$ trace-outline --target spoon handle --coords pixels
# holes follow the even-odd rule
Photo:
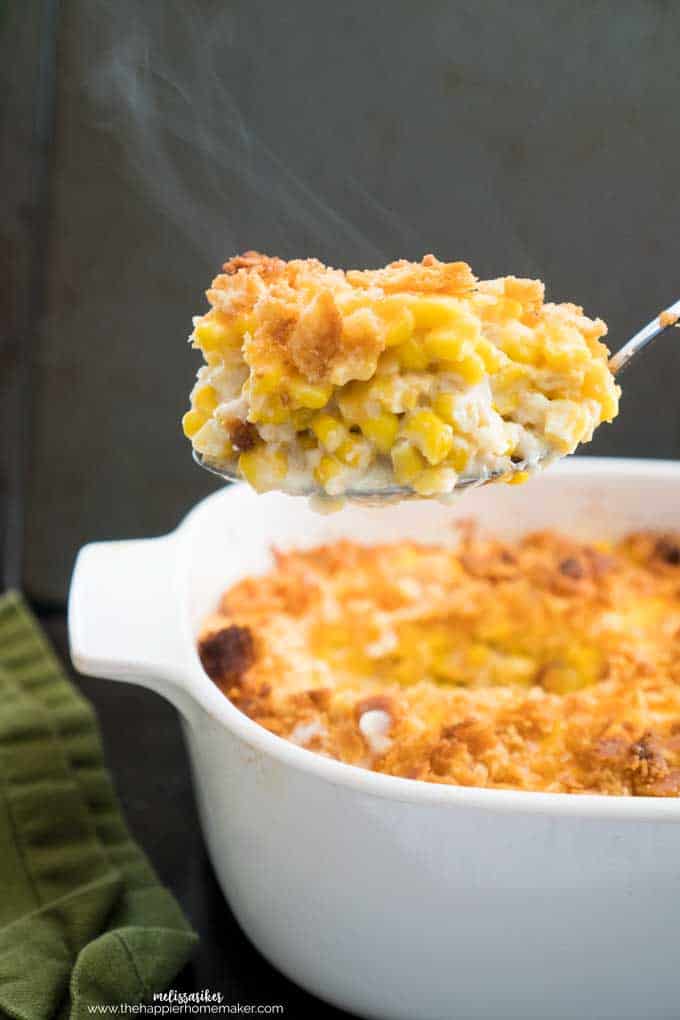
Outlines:
[[[674,324],[674,321],[661,322],[661,318],[666,315],[680,317],[680,299],[659,316],[657,316],[637,333],[617,352],[609,360],[609,368],[613,375],[617,375],[629,364],[631,360],[660,334]]]

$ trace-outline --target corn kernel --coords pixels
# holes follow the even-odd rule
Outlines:
[[[195,327],[194,338],[199,347],[206,352],[224,349],[231,347],[240,347],[245,333],[253,330],[255,325],[254,318],[250,316],[240,316],[227,322],[222,318],[205,318]]]
[[[204,319],[195,327],[193,335],[194,341],[204,352],[210,352],[218,350],[225,342],[227,335],[226,330],[224,325],[215,319]]]
[[[477,354],[472,353],[458,361],[450,363],[449,367],[451,371],[462,377],[468,384],[473,385],[479,382],[485,377],[486,373],[484,364],[481,358]]]
[[[241,453],[238,464],[240,473],[256,491],[263,492],[276,487],[285,477],[287,469],[287,457],[284,452],[261,445],[255,447],[251,450]]]
[[[314,413],[310,409],[304,408],[293,410],[291,417],[291,421],[296,431],[302,431],[309,428],[314,417]]]
[[[371,462],[372,456],[372,451],[369,445],[366,441],[350,434],[341,444],[337,449],[336,455],[342,462],[351,467],[365,470]]]
[[[455,416],[456,412],[457,398],[456,394],[448,392],[436,394],[432,402],[433,409],[438,416],[444,420],[447,424],[455,425],[456,421]]]
[[[505,480],[508,486],[523,486],[524,482],[528,480],[529,476],[529,471],[513,471]]]
[[[466,339],[457,334],[449,328],[444,327],[428,331],[423,338],[423,346],[430,359],[456,361],[468,350],[470,346]]]
[[[415,320],[411,311],[407,308],[399,308],[396,314],[392,314],[387,322],[384,337],[385,347],[389,348],[403,344],[411,337],[415,327]]]
[[[419,450],[408,442],[400,441],[392,448],[391,455],[395,477],[400,484],[407,485],[411,483],[415,477],[427,467],[427,463]]]
[[[492,304],[488,304],[484,310],[484,320],[496,323],[503,323],[513,319],[520,319],[524,312],[524,307],[521,302],[512,298],[503,297],[499,297],[497,301]]]
[[[601,672],[602,665],[600,653],[591,647],[577,645],[565,649],[560,656],[556,657],[545,666],[540,675],[540,683],[546,689],[555,693],[565,694],[591,685],[599,679]]]
[[[445,465],[453,467],[457,473],[462,473],[465,469],[468,463],[470,456],[470,447],[468,442],[461,437],[454,434],[451,448],[446,458]]]
[[[389,377],[399,371],[399,360],[397,352],[394,348],[383,352],[379,357],[375,373],[375,379]]]
[[[413,441],[431,464],[435,465],[441,462],[446,456],[453,444],[453,431],[450,425],[446,424],[431,410],[424,409],[412,413],[409,417],[403,432],[405,436]]]
[[[330,398],[333,388],[331,384],[312,384],[302,378],[293,378],[288,384],[288,390],[294,405],[304,408],[317,410],[325,406]]]
[[[214,419],[208,419],[192,438],[193,448],[210,462],[220,463],[232,459],[234,455],[234,448],[224,428]]]
[[[325,488],[342,472],[343,466],[336,458],[324,454],[314,470],[314,476],[319,485]]]
[[[255,372],[250,381],[250,389],[251,397],[272,395],[280,389],[283,376],[283,372],[281,366],[273,365],[268,367],[266,371]]]
[[[195,408],[201,411],[209,416],[216,408],[218,403],[218,398],[217,393],[213,386],[209,385],[198,387],[193,395],[193,401]]]
[[[412,482],[412,486],[415,492],[422,496],[431,496],[452,491],[457,481],[457,473],[452,468],[442,467],[431,467],[424,470],[416,475]]]
[[[370,415],[371,386],[366,382],[353,381],[344,385],[337,393],[337,403],[344,418],[348,421],[354,423]]]
[[[331,415],[327,414],[318,414],[313,420],[310,427],[321,444],[331,453],[337,450],[340,445],[346,440],[349,434],[347,428],[337,419]]]
[[[412,300],[410,304],[410,309],[414,317],[416,328],[421,329],[431,329],[452,322],[456,317],[457,309],[455,304],[450,298],[420,297]]]
[[[496,372],[503,364],[505,360],[502,354],[494,344],[485,340],[480,340],[476,346],[476,353],[481,359],[487,372]]]
[[[519,485],[525,483],[529,478],[531,474],[527,471],[515,471],[508,476],[505,480],[507,485]]]
[[[182,426],[184,433],[187,438],[193,437],[204,424],[206,420],[206,416],[197,410],[190,410],[183,415],[182,422]]]
[[[430,363],[430,358],[421,343],[416,339],[412,337],[404,343],[397,349],[400,367],[407,371],[425,371]]]
[[[364,435],[373,442],[375,446],[380,453],[386,454],[391,450],[399,430],[400,422],[396,414],[392,414],[388,412],[384,412],[379,415],[363,422],[361,428]]]
[[[250,418],[255,423],[278,425],[288,423],[291,419],[291,409],[282,402],[280,396],[273,395],[256,406],[251,406]]]

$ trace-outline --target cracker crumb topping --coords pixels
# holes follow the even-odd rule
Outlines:
[[[224,593],[217,613],[208,620],[199,646],[206,671],[240,709],[274,733],[324,755],[394,775],[431,782],[525,790],[643,796],[680,796],[680,533],[633,532],[616,543],[583,543],[551,531],[533,533],[513,543],[482,536],[467,522],[455,548],[406,542],[366,547],[345,541],[306,551],[275,552],[275,567],[260,577],[246,578]]]

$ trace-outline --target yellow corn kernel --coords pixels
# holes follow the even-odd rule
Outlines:
[[[285,452],[272,449],[264,445],[260,445],[240,454],[238,465],[240,473],[256,491],[263,492],[276,487],[285,477],[287,469],[287,457]]]
[[[484,339],[480,338],[476,345],[476,353],[481,359],[487,372],[489,373],[498,371],[506,360],[500,350],[492,343]]]
[[[213,418],[208,420],[192,438],[192,443],[195,450],[209,461],[219,463],[231,460],[234,456],[234,448],[224,428]]]
[[[366,382],[353,381],[344,385],[337,393],[337,402],[342,415],[347,421],[354,423],[370,415],[369,405],[371,390],[370,384]]]
[[[287,388],[294,406],[316,410],[325,406],[330,398],[333,388],[331,384],[312,384],[303,378],[293,378],[288,383]]]
[[[430,467],[417,474],[411,483],[414,491],[423,496],[431,496],[452,491],[457,479],[457,474],[452,468],[442,467]]]
[[[365,469],[369,464],[372,458],[372,452],[370,447],[364,440],[353,435],[349,434],[347,437],[336,450],[336,456],[345,464],[351,467]]]
[[[256,323],[254,315],[241,315],[234,319],[229,325],[229,332],[231,339],[241,341],[246,333],[253,333],[256,327]]]
[[[417,385],[409,384],[402,375],[396,373],[384,376],[373,381],[370,392],[378,406],[371,409],[371,413],[364,416],[359,423],[373,416],[383,408],[397,414],[416,408],[422,388]]]
[[[209,416],[215,409],[218,403],[218,396],[216,391],[212,385],[205,385],[197,388],[193,395],[193,402],[196,409],[201,411]]]
[[[507,485],[519,485],[525,483],[529,478],[531,474],[527,471],[516,471],[508,475],[505,479]]]
[[[426,469],[427,463],[419,450],[409,443],[400,441],[392,449],[391,456],[395,478],[402,485],[409,485],[419,473]]]
[[[407,308],[402,307],[389,317],[387,322],[384,337],[385,348],[397,346],[403,344],[412,336],[415,326],[415,320],[412,312]]]
[[[418,340],[412,337],[404,343],[397,349],[400,367],[404,370],[409,371],[425,371],[430,363],[430,358],[423,346]]]
[[[618,412],[618,398],[620,391],[617,386],[612,386],[611,374],[606,362],[593,362],[586,369],[583,382],[583,396],[596,400],[600,403],[601,411],[600,416],[603,421],[611,421]]]
[[[485,377],[486,373],[484,362],[477,354],[473,353],[457,361],[450,364],[450,370],[463,378],[468,384],[473,385],[479,382]]]
[[[432,329],[449,323],[457,317],[458,310],[450,298],[424,297],[413,298],[409,306],[415,320],[416,329]]]
[[[334,457],[327,455],[323,455],[320,460],[314,471],[314,478],[325,489],[338,475],[343,469],[343,465]]]
[[[486,645],[476,642],[468,647],[466,654],[467,663],[471,666],[479,667],[487,664],[491,656],[491,651]]]
[[[201,348],[204,352],[210,352],[215,351],[222,347],[225,343],[227,338],[227,332],[224,324],[216,319],[204,319],[197,324],[194,330],[193,337],[195,344]]]
[[[274,395],[263,401],[256,407],[251,407],[250,418],[255,423],[278,425],[288,423],[291,419],[291,410],[288,406],[284,404],[279,396]]]
[[[255,325],[254,318],[250,316],[240,316],[230,321],[226,321],[221,318],[205,318],[199,322],[194,331],[194,338],[199,347],[206,352],[210,352],[231,347],[240,347],[245,333],[253,330]]]
[[[383,351],[379,357],[375,372],[375,378],[380,378],[389,377],[399,371],[399,360],[398,355],[395,349]]]
[[[400,425],[400,421],[396,414],[384,412],[377,416],[362,422],[361,427],[363,434],[372,441],[379,452],[385,454],[389,453],[395,441]]]
[[[455,425],[455,419],[457,399],[456,395],[449,392],[437,394],[432,401],[433,411],[448,424]]]
[[[450,425],[446,424],[431,410],[423,409],[412,413],[408,419],[403,434],[414,442],[429,462],[434,465],[439,464],[447,455],[453,444],[453,431]]]
[[[349,434],[347,428],[336,418],[328,414],[318,414],[313,419],[310,426],[320,443],[331,453],[337,450],[340,445],[346,440]]]
[[[314,413],[310,409],[304,408],[293,410],[291,417],[291,421],[296,431],[302,431],[309,428],[314,417]]]
[[[456,361],[468,351],[470,345],[467,339],[446,326],[428,331],[423,338],[423,347],[431,359],[438,360]]]
[[[273,365],[268,367],[266,371],[259,371],[252,375],[250,382],[250,391],[251,397],[264,396],[270,395],[280,390],[283,376],[283,372],[281,366]]]
[[[544,667],[540,675],[540,683],[546,689],[554,693],[565,694],[591,685],[599,680],[602,669],[601,654],[589,646],[576,646],[565,649]]]
[[[445,464],[454,468],[457,473],[462,473],[465,469],[468,463],[470,455],[470,447],[467,441],[461,437],[454,434],[451,448],[446,458]]]
[[[524,307],[521,302],[512,298],[503,297],[499,297],[495,303],[487,305],[484,310],[484,319],[489,322],[500,323],[513,319],[520,319],[524,312]]]
[[[194,436],[204,424],[206,420],[206,416],[199,411],[192,409],[184,414],[182,421],[182,427],[185,435],[188,439]]]
[[[545,336],[538,330],[533,330],[518,323],[514,323],[499,331],[499,345],[502,351],[515,362],[527,365],[537,365],[542,357],[546,341]]]

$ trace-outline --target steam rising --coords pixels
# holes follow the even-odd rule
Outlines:
[[[367,264],[386,262],[386,253],[356,224],[338,213],[260,137],[234,96],[247,94],[243,76],[257,75],[257,47],[243,40],[243,31],[253,33],[252,24],[244,27],[237,5],[167,1],[161,4],[122,4],[97,0],[83,6],[90,19],[91,52],[83,55],[85,91],[101,129],[109,131],[124,142],[128,174],[147,191],[163,215],[171,217],[197,251],[216,266],[233,253],[246,247],[269,249],[290,257],[303,251],[333,260],[334,251],[350,251]],[[354,218],[380,223],[380,233],[402,248],[414,239],[398,218],[362,189],[357,181],[352,181]],[[321,145],[320,139],[310,139],[310,145]]]

